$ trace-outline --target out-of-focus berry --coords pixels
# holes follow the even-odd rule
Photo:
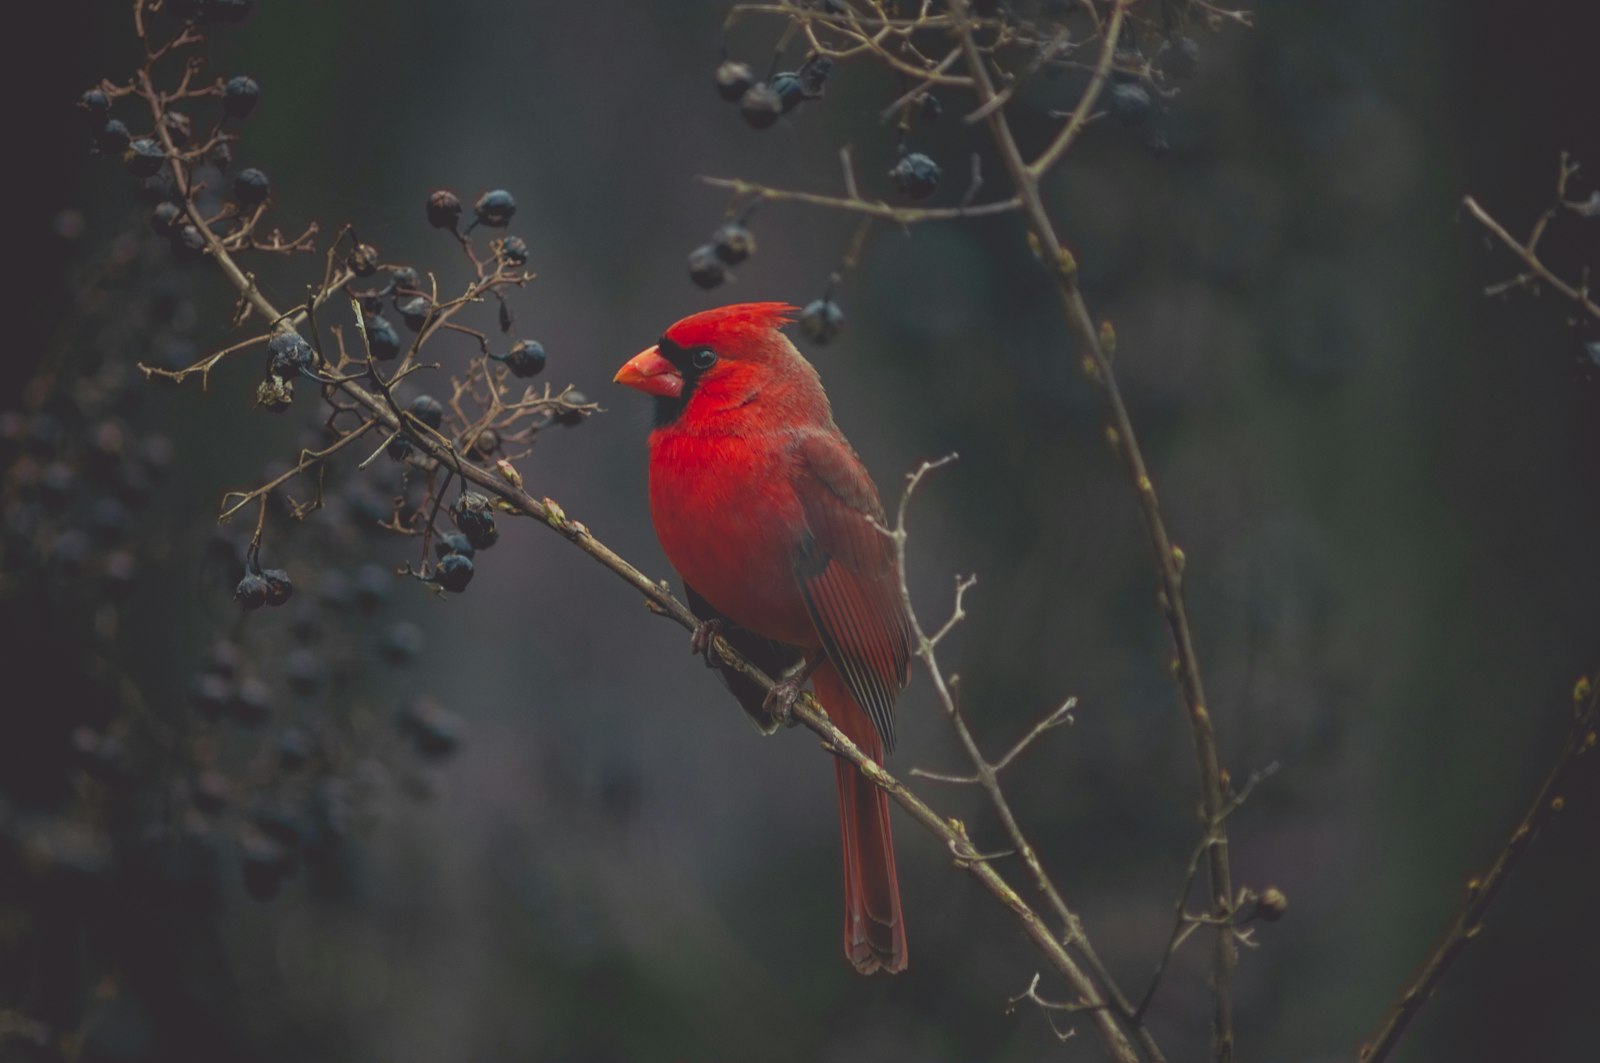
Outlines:
[[[910,153],[901,157],[889,173],[890,180],[901,194],[914,201],[921,201],[930,198],[938,189],[942,176],[942,168],[933,160],[923,153]]]
[[[707,244],[694,249],[688,257],[687,266],[690,277],[694,284],[703,289],[710,289],[720,286],[726,279],[727,273],[726,266],[713,245]]]
[[[413,331],[419,331],[425,326],[433,308],[430,300],[425,296],[418,295],[404,299],[396,304],[396,310],[401,316],[405,324]]]
[[[731,60],[722,62],[717,68],[714,77],[717,93],[725,102],[738,102],[755,83],[754,73],[748,64]]]
[[[1153,108],[1151,97],[1144,86],[1135,82],[1124,82],[1115,85],[1111,88],[1109,96],[1109,110],[1116,119],[1125,125],[1134,126],[1140,125],[1148,119]]]
[[[758,82],[750,87],[739,100],[740,112],[747,124],[756,129],[765,129],[775,124],[784,112],[784,101],[777,91],[767,84]]]
[[[713,248],[718,258],[730,265],[736,265],[746,260],[756,250],[756,241],[754,235],[746,226],[735,221],[729,221],[720,227],[713,235]]]
[[[123,156],[124,165],[128,172],[136,177],[145,178],[151,177],[160,171],[165,161],[165,154],[161,145],[151,138],[140,138],[131,142]]]
[[[802,333],[812,342],[821,345],[825,345],[834,339],[842,328],[845,319],[841,309],[832,299],[819,299],[810,303],[803,309],[799,322]]]

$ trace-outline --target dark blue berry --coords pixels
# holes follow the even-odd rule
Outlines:
[[[714,233],[712,246],[718,259],[730,265],[736,265],[746,260],[757,249],[754,234],[745,226],[734,220],[723,225]]]
[[[508,225],[516,210],[516,203],[511,194],[504,190],[493,190],[483,194],[474,205],[475,215],[478,223],[492,228],[503,228]]]
[[[742,117],[751,127],[759,130],[768,128],[777,122],[784,112],[784,101],[774,89],[766,84],[758,82],[750,87],[741,97],[739,106]]]
[[[443,424],[444,408],[439,401],[428,395],[421,395],[414,399],[409,406],[409,412],[419,420],[437,431]]]
[[[378,361],[391,361],[401,353],[401,341],[396,329],[388,319],[380,315],[375,315],[367,318],[364,323],[370,357]]]
[[[835,338],[843,326],[844,316],[839,306],[830,299],[818,299],[807,305],[802,312],[799,323],[803,334],[812,342],[818,345],[825,345]]]
[[[544,348],[535,340],[522,340],[512,346],[504,356],[491,355],[491,357],[504,363],[514,376],[524,378],[535,376],[545,368],[547,357]]]
[[[444,590],[456,593],[463,591],[470,582],[474,573],[474,562],[471,558],[461,554],[448,554],[438,562],[433,581]]]
[[[242,120],[248,117],[260,102],[260,87],[254,79],[244,75],[239,75],[230,79],[224,86],[222,101],[224,112],[231,119]]]
[[[910,153],[901,157],[889,173],[890,179],[900,193],[912,200],[919,201],[929,198],[937,191],[942,175],[942,168],[927,155],[920,153]]]
[[[141,179],[151,177],[160,171],[165,161],[165,154],[161,145],[151,138],[140,138],[131,142],[123,155],[124,166],[130,174]]]
[[[316,355],[310,344],[297,332],[285,329],[276,333],[270,338],[267,346],[268,360],[267,372],[275,376],[286,378],[312,370],[316,361]]]
[[[238,582],[233,595],[234,599],[244,610],[255,610],[266,604],[271,593],[270,585],[260,574],[248,573]]]
[[[719,256],[715,247],[709,244],[698,247],[691,252],[687,261],[688,272],[694,284],[703,289],[711,289],[719,286],[725,281],[727,274],[725,263]]]
[[[264,203],[270,197],[271,191],[270,180],[262,170],[252,167],[241,171],[234,179],[233,187],[235,196],[241,204],[250,207]]]

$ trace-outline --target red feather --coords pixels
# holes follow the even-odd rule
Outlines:
[[[650,501],[655,528],[670,562],[708,608],[756,636],[793,647],[819,663],[814,679],[817,696],[841,730],[879,763],[893,743],[892,704],[908,678],[911,640],[891,542],[882,530],[883,511],[873,482],[836,426],[816,371],[776,328],[792,320],[793,308],[777,302],[724,307],[683,319],[623,368],[616,379],[658,397],[658,426],[650,438]],[[846,956],[861,973],[903,970],[907,955],[890,832],[887,796],[842,758],[837,766],[844,862]]]

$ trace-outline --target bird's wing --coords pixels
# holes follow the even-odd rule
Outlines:
[[[774,679],[781,679],[785,673],[802,662],[804,653],[798,648],[770,640],[736,624],[715,608],[691,586],[684,583],[688,607],[701,620],[719,620],[723,624],[720,633],[740,654]],[[747,676],[725,665],[713,655],[710,659],[724,683],[734,695],[762,733],[771,735],[778,726],[765,706],[767,691]]]
[[[834,433],[808,432],[796,437],[794,487],[806,518],[807,530],[794,559],[795,571],[811,618],[827,654],[862,709],[866,712],[886,749],[894,748],[893,703],[908,679],[912,637],[900,590],[893,545],[882,529],[884,513],[873,483],[850,446]]]

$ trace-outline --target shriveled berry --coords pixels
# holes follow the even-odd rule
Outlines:
[[[368,277],[375,273],[379,264],[379,254],[377,249],[368,244],[358,243],[347,255],[345,261],[346,268],[359,277]]]
[[[172,231],[170,243],[175,255],[181,258],[192,260],[203,256],[207,246],[205,237],[197,226],[185,222]]]
[[[247,573],[239,582],[234,591],[233,598],[244,610],[257,610],[267,603],[272,593],[271,586],[263,576],[257,573]]]
[[[493,454],[500,449],[501,441],[499,434],[492,428],[484,428],[474,436],[469,446],[470,453],[480,459],[486,458]]]
[[[891,181],[899,192],[908,198],[917,201],[925,200],[936,192],[942,177],[942,169],[930,157],[921,153],[910,153],[901,157],[889,173]]]
[[[227,117],[238,120],[246,119],[255,109],[260,101],[260,87],[252,77],[239,75],[228,80],[224,87],[222,101],[224,112]]]
[[[105,122],[95,134],[94,147],[100,154],[119,154],[129,147],[131,137],[128,128],[121,120],[113,118]]]
[[[257,404],[272,413],[282,413],[290,409],[293,401],[293,380],[276,376],[270,376],[258,385],[255,396]]]
[[[282,569],[263,569],[259,576],[268,583],[267,605],[275,607],[283,604],[289,600],[293,592],[293,586],[292,581],[287,571]]]
[[[401,316],[407,327],[414,331],[420,331],[426,324],[432,310],[432,303],[427,297],[418,295],[400,300],[396,305],[396,310]]]
[[[412,401],[409,407],[409,412],[419,420],[431,428],[437,430],[442,426],[444,414],[444,407],[438,400],[428,395],[420,395]]]
[[[233,160],[232,148],[227,141],[219,141],[207,151],[206,161],[213,167],[220,171],[225,171],[231,167]]]
[[[742,117],[753,129],[764,129],[771,127],[785,111],[783,98],[770,85],[759,82],[750,87],[741,97],[739,106]]]
[[[1133,82],[1125,82],[1112,86],[1109,97],[1109,109],[1114,117],[1125,125],[1134,126],[1141,124],[1148,119],[1153,107],[1150,95],[1143,85]]]
[[[526,264],[528,257],[528,247],[524,239],[517,236],[508,236],[500,243],[499,254],[509,265],[518,266]]]
[[[241,171],[234,179],[233,186],[235,196],[244,206],[254,206],[264,203],[270,197],[271,191],[270,181],[266,174],[259,169],[252,167]]]
[[[462,202],[454,192],[446,189],[440,189],[431,192],[426,202],[426,213],[429,224],[436,228],[455,230],[459,223],[463,209]]]
[[[533,340],[522,340],[513,345],[504,356],[490,355],[496,360],[503,362],[515,377],[524,378],[535,376],[545,368],[547,358],[546,353],[541,344]]]
[[[455,532],[441,534],[434,542],[434,548],[436,556],[441,559],[452,554],[457,554],[468,557],[474,557],[475,549],[465,535]]]
[[[287,378],[311,369],[315,364],[316,356],[312,347],[299,333],[291,329],[284,329],[274,334],[269,340],[267,347],[268,359],[267,370],[270,374]]]
[[[140,138],[131,142],[123,155],[124,166],[130,174],[140,178],[152,177],[160,171],[165,161],[165,154],[161,145],[151,138]]]
[[[451,509],[451,515],[461,532],[476,550],[491,548],[497,541],[499,534],[488,498],[475,492],[466,492]]]
[[[77,105],[84,115],[91,128],[101,128],[110,117],[111,105],[110,99],[104,91],[98,88],[92,88],[84,92],[80,97]]]
[[[568,408],[558,411],[554,416],[554,422],[565,427],[574,427],[580,425],[586,420],[588,415],[584,410],[575,408]],[[574,407],[588,404],[589,401],[584,393],[576,390],[571,390],[566,393],[566,401]]]
[[[808,93],[798,74],[794,72],[782,72],[773,76],[770,85],[771,89],[777,96],[781,105],[781,112],[786,114],[795,109],[808,98]]]
[[[460,554],[449,554],[440,560],[436,568],[433,582],[445,590],[455,593],[461,593],[470,582],[474,574],[474,563],[471,558]]]
[[[401,353],[401,342],[397,330],[388,319],[380,315],[366,317],[364,323],[370,357],[378,361],[391,361]]]
[[[420,277],[414,268],[407,266],[402,266],[394,269],[391,275],[391,282],[393,287],[398,290],[402,289],[416,291],[421,289]]]
[[[474,205],[474,209],[477,223],[496,228],[504,228],[509,224],[516,210],[516,204],[512,195],[504,190],[493,190],[483,194]]]
[[[721,226],[713,235],[713,248],[718,258],[730,265],[736,265],[747,259],[756,250],[756,241],[752,232],[744,225],[735,221],[730,221]]]
[[[711,289],[719,286],[726,280],[727,272],[724,261],[720,258],[715,247],[709,244],[698,247],[691,252],[687,261],[687,266],[690,277],[694,284],[703,289]]]
[[[818,299],[808,304],[802,312],[799,322],[802,333],[812,342],[819,345],[825,345],[835,338],[843,327],[844,315],[839,305],[830,299]]]
[[[718,95],[726,102],[738,102],[755,82],[754,73],[748,64],[729,60],[720,64],[715,71],[714,80]]]

